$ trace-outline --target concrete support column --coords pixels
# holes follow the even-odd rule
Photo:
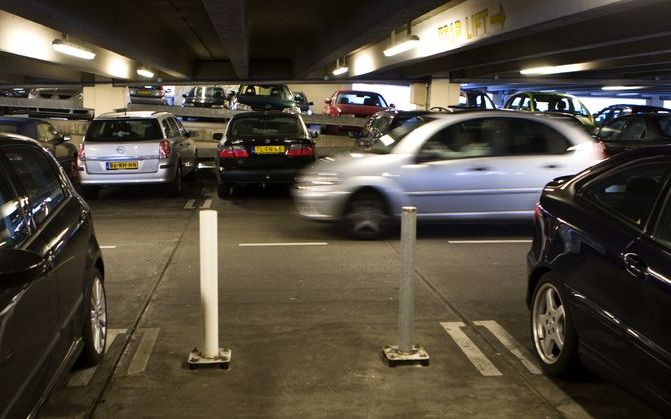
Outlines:
[[[117,87],[110,84],[98,84],[93,86],[84,86],[83,91],[83,106],[86,108],[93,108],[95,116],[98,116],[106,112],[111,112],[117,109],[125,108],[127,106],[128,98],[127,87]]]
[[[449,79],[433,79],[429,89],[429,108],[438,106],[443,107],[447,107],[459,104],[460,86],[458,83],[451,83]]]
[[[412,83],[410,86],[410,103],[415,105],[419,109],[427,109],[428,104],[428,95],[429,85],[424,83]]]

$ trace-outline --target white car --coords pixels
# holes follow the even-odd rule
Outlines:
[[[104,185],[135,184],[165,184],[173,195],[182,192],[182,178],[195,175],[198,159],[192,133],[186,131],[182,125],[172,114],[165,112],[119,112],[101,115],[91,122],[79,150],[78,163],[83,194],[91,199],[97,195],[98,189]]]
[[[433,114],[428,121],[415,121],[413,125],[402,125],[381,138],[367,152],[322,159],[301,173],[293,190],[299,214],[309,219],[341,222],[348,233],[358,238],[376,238],[382,235],[389,224],[400,216],[402,206],[416,206],[419,221],[531,220],[535,205],[545,184],[554,178],[577,173],[603,158],[603,149],[577,124],[567,118],[498,111]]]

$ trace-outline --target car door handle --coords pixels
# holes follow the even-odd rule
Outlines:
[[[473,171],[480,172],[492,170],[488,167],[484,166],[476,166],[470,168],[469,171]]]
[[[542,165],[541,168],[548,169],[552,169],[561,168],[562,166],[561,164],[555,163],[547,163],[549,164]]]
[[[646,270],[647,266],[640,258],[637,254],[633,253],[627,253],[623,255],[623,261],[627,272],[636,277],[642,277]]]

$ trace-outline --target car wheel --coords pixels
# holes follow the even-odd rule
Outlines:
[[[104,355],[106,346],[107,328],[107,311],[105,290],[100,272],[96,269],[90,282],[88,294],[88,302],[86,316],[84,321],[83,336],[84,347],[80,356],[80,362],[86,366],[90,366],[98,364]]]
[[[176,162],[177,166],[175,176],[172,182],[168,183],[168,188],[169,194],[175,196],[181,194],[183,189],[182,178],[182,166],[181,162]]]
[[[570,311],[566,307],[567,300],[558,281],[552,273],[546,273],[535,287],[532,300],[531,323],[531,332],[536,356],[540,363],[541,367],[547,374],[555,376],[568,376],[575,372],[579,365],[578,352],[577,354],[578,341]]]
[[[233,196],[234,192],[234,188],[233,184],[226,182],[227,183],[223,183],[219,184],[217,190],[219,198],[224,199]]]
[[[348,203],[342,221],[347,232],[351,236],[357,239],[365,240],[378,239],[384,236],[388,229],[391,218],[387,209],[386,203],[382,196],[375,192],[362,192],[355,195]]]
[[[96,199],[98,196],[99,189],[95,186],[89,186],[83,185],[81,191],[82,189],[82,195],[87,199]]]

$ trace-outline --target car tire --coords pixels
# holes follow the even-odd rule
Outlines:
[[[234,187],[232,183],[225,182],[218,185],[217,191],[219,198],[223,199],[231,197],[234,195]]]
[[[390,226],[391,218],[386,202],[379,193],[371,191],[364,191],[354,195],[347,204],[344,214],[341,221],[348,235],[356,239],[363,240],[368,240],[379,239],[385,236]]]
[[[572,315],[567,306],[568,300],[560,282],[554,273],[550,272],[545,274],[535,286],[532,298],[530,326],[535,355],[545,373],[552,376],[568,377],[577,373],[580,368],[578,353],[578,337],[573,322]]]
[[[182,178],[182,166],[181,161],[176,163],[177,165],[176,172],[173,180],[167,185],[168,193],[172,196],[177,196],[181,194],[183,189]]]
[[[78,362],[84,366],[92,366],[98,364],[103,357],[106,349],[107,327],[107,311],[105,290],[101,273],[95,268],[89,284],[89,289],[86,296],[87,301],[86,312],[83,327],[83,348]]]
[[[83,197],[86,199],[95,199],[98,197],[99,189],[97,186],[92,186],[82,185],[81,189]]]

